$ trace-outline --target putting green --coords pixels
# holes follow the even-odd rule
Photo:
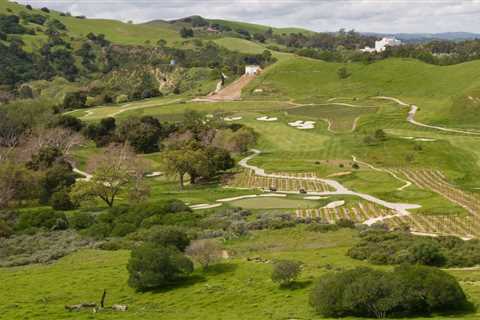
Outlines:
[[[308,208],[314,208],[319,206],[321,204],[319,202],[306,200],[296,199],[289,199],[270,197],[260,197],[256,198],[237,200],[230,203],[233,206],[239,207],[247,209],[285,209]]]

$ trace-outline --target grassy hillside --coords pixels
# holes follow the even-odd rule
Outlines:
[[[352,97],[363,98],[372,96],[385,95],[401,98],[410,103],[418,105],[421,109],[417,119],[435,121],[464,127],[463,119],[468,118],[468,124],[479,123],[478,112],[469,112],[466,118],[463,108],[467,105],[456,99],[455,110],[451,109],[453,99],[458,96],[463,97],[467,94],[477,97],[475,88],[480,87],[480,79],[476,70],[480,69],[480,61],[475,61],[449,66],[435,66],[411,59],[389,59],[370,64],[351,63],[347,64],[333,63],[297,57],[285,59],[270,68],[244,91],[247,95],[255,88],[264,89],[263,97],[269,96],[287,100],[292,99],[308,103],[325,100],[334,97]],[[351,75],[346,79],[340,79],[336,72],[345,65]]]
[[[182,40],[177,31],[165,25],[160,25],[150,26],[125,23],[116,20],[98,19],[81,19],[73,17],[61,16],[60,13],[52,10],[49,14],[43,12],[37,9],[33,12],[46,15],[59,20],[66,25],[70,35],[78,37],[82,37],[91,32],[98,34],[103,33],[109,41],[119,44],[144,45],[147,40],[154,44],[161,39],[165,39],[170,46],[176,42]],[[10,9],[13,13],[17,14],[22,11],[28,11],[24,6],[4,0],[0,0],[0,13],[8,13],[6,9]]]
[[[243,29],[248,31],[251,33],[262,33],[268,30],[270,27],[268,26],[257,24],[243,22],[233,21],[218,19],[207,19],[212,23],[216,23],[227,26],[235,30],[238,29]],[[300,28],[272,28],[274,34],[280,34],[284,33],[288,34],[293,33],[302,33],[306,35],[315,33],[314,32],[306,29]]]
[[[301,319],[321,319],[308,304],[308,295],[315,278],[332,271],[368,264],[345,256],[345,252],[357,241],[356,231],[344,230],[325,234],[306,231],[302,226],[292,229],[257,232],[248,237],[226,243],[226,250],[235,256],[205,272],[197,270],[190,280],[173,287],[154,292],[139,293],[126,286],[128,275],[125,266],[129,256],[129,251],[105,251],[85,250],[71,255],[52,265],[39,265],[9,269],[0,269],[0,280],[5,290],[0,299],[0,311],[5,319],[136,319]],[[302,274],[293,288],[280,288],[270,280],[272,264],[246,260],[255,255],[267,260],[280,259],[295,259],[304,262]],[[93,315],[90,310],[72,313],[64,311],[64,305],[99,300],[103,289],[107,290],[106,306],[117,303],[128,304],[129,310],[124,314],[105,312]],[[477,286],[480,275],[479,270],[451,271],[461,282],[464,289],[474,303],[480,302],[480,293]],[[479,314],[464,315],[460,319],[476,319]],[[449,317],[434,317],[438,320]]]

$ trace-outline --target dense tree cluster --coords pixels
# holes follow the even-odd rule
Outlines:
[[[480,264],[480,241],[476,240],[465,241],[455,237],[444,237],[432,238],[415,236],[405,232],[390,232],[379,230],[370,230],[361,234],[361,241],[349,250],[348,255],[355,259],[366,260],[374,264],[396,264],[407,263],[449,267],[455,266],[462,267],[468,267]]]
[[[362,268],[325,275],[319,279],[311,293],[310,303],[320,315],[327,317],[345,317],[349,316],[382,318],[391,317],[426,316],[436,313],[450,313],[467,310],[471,307],[468,302],[465,294],[456,279],[445,272],[438,269],[422,266],[416,266],[402,265],[389,272],[375,270],[368,268]]]

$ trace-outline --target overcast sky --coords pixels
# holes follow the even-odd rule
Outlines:
[[[196,14],[206,17],[236,20],[282,27],[302,27],[317,31],[333,31],[343,28],[366,32],[427,32],[431,33],[457,31],[480,32],[480,0],[426,0],[422,1],[410,0],[272,0],[129,0],[58,0],[54,1],[34,0],[26,1],[20,0],[21,3],[29,3],[36,7],[45,6],[63,11],[68,11],[75,15],[85,15],[91,18],[108,18],[126,21],[142,22],[157,19],[173,19]]]

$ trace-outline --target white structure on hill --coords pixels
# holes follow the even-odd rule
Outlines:
[[[381,52],[385,51],[388,46],[397,46],[402,45],[401,41],[395,38],[383,38],[380,40],[375,42],[375,48],[366,47],[360,51],[364,52],[370,52],[368,53],[377,52]]]
[[[245,68],[245,75],[249,75],[253,76],[258,75],[261,71],[261,70],[260,66],[256,65],[247,65]]]

